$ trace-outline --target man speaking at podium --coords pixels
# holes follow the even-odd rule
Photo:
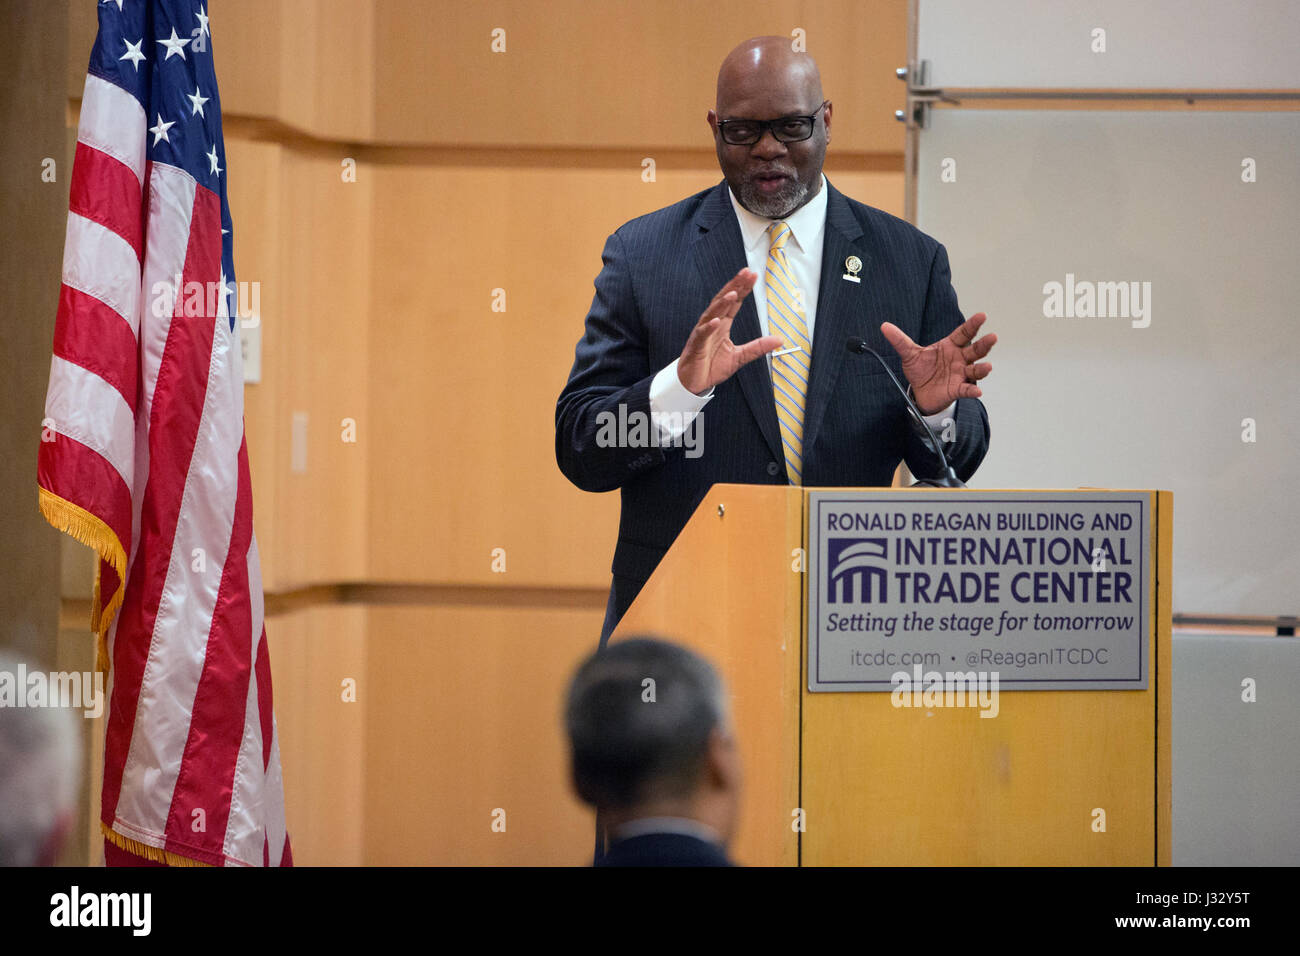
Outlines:
[[[870,346],[907,379],[916,405],[941,438],[950,466],[963,481],[973,473],[986,453],[990,430],[978,383],[992,368],[983,361],[997,337],[977,335],[986,316],[961,317],[944,247],[908,223],[843,196],[821,174],[833,116],[814,60],[781,36],[747,40],[728,55],[718,73],[716,108],[707,113],[725,183],[623,225],[606,242],[591,308],[567,384],[556,402],[557,463],[572,483],[589,492],[622,489],[622,506],[602,646],[707,491],[715,482],[887,487],[901,459],[918,478],[938,475],[943,468],[883,366],[859,351]]]

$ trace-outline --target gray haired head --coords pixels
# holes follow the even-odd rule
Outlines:
[[[688,797],[696,787],[706,759],[710,735],[715,729],[728,732],[725,688],[709,662],[681,646],[646,636],[615,642],[588,658],[579,668],[569,686],[565,719],[571,747],[573,783],[581,799],[601,808],[630,808],[654,799]]]

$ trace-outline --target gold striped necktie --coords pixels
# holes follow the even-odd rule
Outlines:
[[[798,289],[783,250],[792,233],[786,221],[772,223],[768,230],[771,238],[765,276],[766,304],[769,322],[769,334],[778,335],[784,340],[783,350],[797,346],[800,350],[772,358],[771,367],[775,402],[789,480],[796,485],[802,484],[803,452],[802,442],[805,401],[810,371],[811,348],[803,305],[802,290]]]

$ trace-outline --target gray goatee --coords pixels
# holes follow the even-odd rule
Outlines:
[[[797,179],[791,179],[776,193],[769,195],[762,194],[755,184],[748,182],[741,186],[739,199],[744,207],[755,214],[764,218],[777,220],[785,218],[805,203],[808,197],[809,187]]]

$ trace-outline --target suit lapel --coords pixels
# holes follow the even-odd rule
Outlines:
[[[863,243],[861,226],[843,195],[828,183],[827,219],[824,238],[822,264],[814,329],[813,352],[803,431],[803,446],[806,452],[813,447],[847,351],[846,343],[849,335],[860,334],[862,318],[862,289],[870,274],[870,258]],[[861,283],[844,279],[846,261],[852,255],[862,260]]]
[[[742,236],[724,181],[705,200],[695,218],[700,233],[694,247],[694,256],[710,297],[731,280],[740,269],[748,267]],[[781,442],[770,374],[766,360],[755,360],[740,369],[736,376],[744,396],[775,459],[784,464],[784,450]],[[731,338],[734,343],[745,343],[761,336],[761,330],[752,294],[744,299],[732,326]]]

